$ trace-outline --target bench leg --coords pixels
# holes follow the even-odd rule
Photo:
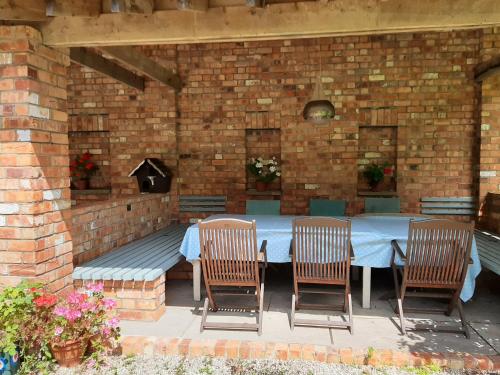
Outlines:
[[[201,264],[200,260],[196,260],[192,262],[193,270],[193,296],[195,301],[200,301],[201,299]]]
[[[363,267],[362,290],[362,306],[365,310],[370,308],[371,290],[371,267],[365,266]]]

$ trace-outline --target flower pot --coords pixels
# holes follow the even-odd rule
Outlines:
[[[20,363],[19,358],[19,353],[16,353],[12,356],[6,353],[1,353],[0,351],[0,374],[5,375],[12,375],[16,374],[19,368]]]
[[[58,364],[62,367],[76,367],[81,363],[88,344],[88,340],[84,339],[74,340],[59,344],[51,344],[51,350],[54,357]]]
[[[85,190],[89,188],[89,179],[79,179],[74,182],[74,184],[76,189],[79,190]]]
[[[256,181],[256,190],[260,192],[263,192],[268,190],[268,183],[261,181]]]
[[[371,182],[370,185],[370,189],[372,192],[376,192],[381,191],[382,186],[381,181],[377,181],[379,182]]]

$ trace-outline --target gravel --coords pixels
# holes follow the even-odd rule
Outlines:
[[[438,374],[447,375],[470,374],[478,374],[482,372],[448,371],[442,372],[435,367],[411,368],[380,367],[376,368],[368,366],[353,366],[296,360],[283,361],[275,360],[246,360],[205,357],[188,358],[179,356],[140,356],[120,357],[106,357],[106,363],[98,369],[83,365],[79,368],[73,369],[58,368],[55,372],[56,375],[85,375],[89,374],[110,375],[144,375],[164,374],[169,375],[282,375],[337,375],[391,375],[395,374],[404,375],[425,375]]]

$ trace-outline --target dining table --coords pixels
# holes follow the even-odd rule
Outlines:
[[[371,268],[386,268],[390,267],[392,252],[391,240],[397,240],[401,248],[405,253],[410,220],[428,220],[428,218],[396,215],[371,215],[369,216],[339,217],[339,219],[349,219],[351,223],[351,242],[354,254],[351,265],[363,267],[362,280],[362,308],[370,308],[371,290]],[[230,218],[256,222],[257,238],[259,245],[263,240],[267,240],[267,257],[269,263],[288,263],[292,261],[290,249],[292,238],[292,224],[294,219],[305,216],[277,215],[251,215],[229,214],[215,214],[203,220],[225,219]],[[179,250],[193,266],[193,289],[194,299],[198,301],[202,298],[200,290],[201,284],[200,248],[198,224],[193,224],[187,230]],[[460,297],[465,303],[474,295],[475,281],[481,270],[481,266],[475,241],[473,238],[471,253],[472,262],[468,268],[463,288]]]

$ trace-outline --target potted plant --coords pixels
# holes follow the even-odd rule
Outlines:
[[[85,153],[81,155],[76,157],[70,164],[70,174],[73,179],[73,183],[77,190],[84,190],[89,188],[89,184],[90,178],[98,169],[97,165],[92,161],[92,156],[89,152],[85,152]]]
[[[256,191],[266,191],[270,183],[274,181],[277,178],[281,176],[281,171],[278,162],[274,156],[271,159],[267,160],[261,157],[255,158],[251,158],[247,164],[247,168],[251,174],[256,177]]]
[[[383,179],[384,177],[384,167],[379,166],[376,164],[372,163],[366,167],[363,173],[363,174],[368,181],[368,183],[372,191],[377,191],[379,184]]]
[[[25,373],[38,372],[47,370],[52,362],[50,351],[44,340],[44,331],[49,318],[47,314],[39,310],[38,303],[43,294],[40,285],[24,282],[15,287],[7,287],[0,294],[0,373],[16,373],[21,364]],[[46,295],[48,299],[55,303],[56,296]]]
[[[63,367],[73,367],[80,364],[90,344],[94,362],[102,352],[114,345],[119,337],[119,319],[111,313],[117,303],[113,300],[104,298],[103,289],[103,283],[99,284],[89,284],[83,292],[73,292],[69,294],[56,305],[53,310],[54,318],[49,326],[49,337],[51,350],[57,363]]]

